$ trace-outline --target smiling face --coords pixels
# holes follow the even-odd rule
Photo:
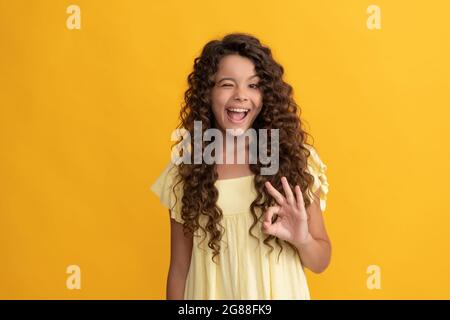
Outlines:
[[[223,132],[227,129],[241,129],[241,134],[251,127],[262,108],[262,93],[258,85],[260,79],[256,74],[253,62],[249,59],[236,54],[224,56],[220,61],[217,72],[214,76],[215,85],[211,91],[212,108],[217,128]]]

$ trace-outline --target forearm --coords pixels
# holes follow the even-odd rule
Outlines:
[[[330,261],[331,255],[331,245],[328,241],[321,239],[314,239],[311,235],[307,242],[301,243],[294,243],[294,246],[298,249],[299,255],[303,265],[310,270],[315,273],[320,273],[324,271],[328,266]]]
[[[178,271],[178,273],[175,269],[171,268],[170,268],[167,280],[166,295],[166,299],[169,300],[183,300],[184,298],[184,292],[186,281],[186,279],[187,273]]]

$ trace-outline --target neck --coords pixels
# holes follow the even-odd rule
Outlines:
[[[221,154],[219,153],[219,157],[225,165],[227,163],[227,152],[230,152],[231,159],[228,160],[232,162],[229,164],[237,164],[238,160],[239,160],[238,155],[245,155],[245,163],[239,163],[240,164],[249,164],[249,156],[248,152],[249,148],[249,142],[247,138],[243,139],[245,143],[238,143],[238,137],[230,135],[231,134],[224,133],[223,138],[224,136],[223,143],[223,149],[222,147],[223,153]]]

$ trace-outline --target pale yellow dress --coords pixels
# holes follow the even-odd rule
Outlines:
[[[283,244],[283,250],[278,261],[279,246],[273,241],[274,250],[268,255],[270,247],[250,236],[248,232],[253,222],[249,207],[256,195],[253,183],[254,175],[215,181],[215,185],[219,192],[217,204],[223,211],[223,217],[222,224],[226,230],[221,242],[221,254],[215,258],[218,264],[212,261],[212,249],[208,248],[206,239],[202,236],[194,237],[193,247],[190,266],[185,286],[184,299],[193,300],[228,299],[310,299],[310,293],[301,261],[298,255],[289,245]],[[166,167],[151,188],[166,208],[172,208],[170,216],[178,222],[182,223],[181,214],[181,198],[182,194],[181,183],[176,190],[178,200],[175,204],[175,198],[171,188],[176,172],[176,166],[170,162]],[[308,159],[308,172],[314,176],[314,183],[310,192],[316,192],[320,187],[320,206],[323,213],[325,209],[328,190],[328,182],[325,174],[327,167],[321,160],[313,147],[306,145],[312,153]],[[252,233],[263,239],[267,236],[261,232],[261,225],[259,221]],[[195,235],[205,235],[199,229]],[[309,198],[313,201],[313,197],[308,193]]]

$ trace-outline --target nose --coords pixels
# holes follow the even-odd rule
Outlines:
[[[234,99],[240,101],[247,101],[247,98],[243,92],[243,90],[238,89],[235,95]]]

